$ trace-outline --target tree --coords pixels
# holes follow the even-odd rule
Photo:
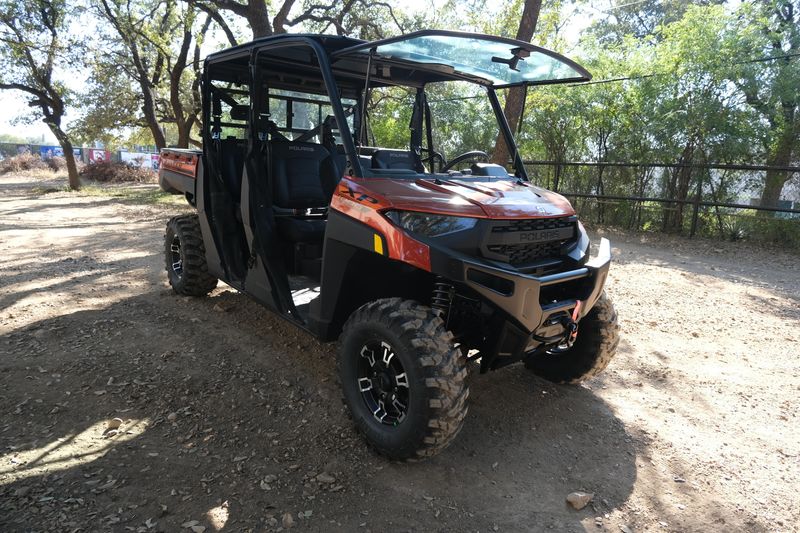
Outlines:
[[[535,31],[541,6],[541,0],[525,0],[523,11],[516,35],[517,40],[530,42]],[[526,93],[526,87],[516,87],[508,90],[504,110],[504,114],[512,131],[516,129],[521,116]],[[501,132],[496,138],[494,151],[492,155],[492,162],[505,165],[510,157],[509,149]]]
[[[146,32],[151,29],[153,33],[166,31],[171,18],[174,2],[168,1],[162,15],[157,13],[160,4],[155,5],[123,0],[101,0],[98,8],[101,15],[109,22],[120,46],[110,50],[106,60],[126,74],[138,85],[141,98],[141,108],[145,121],[151,132],[156,147],[160,149],[166,146],[165,137],[158,120],[156,108],[156,88],[165,73],[165,60],[160,50],[146,36]],[[157,28],[151,28],[154,23]]]
[[[200,24],[199,9],[192,3],[183,3],[176,0],[166,0],[155,5],[144,1],[102,0],[97,12],[110,24],[112,44],[95,66],[92,91],[99,94],[101,102],[113,101],[122,113],[110,115],[106,108],[95,105],[82,122],[86,133],[94,131],[101,136],[104,124],[107,130],[127,126],[146,126],[150,131],[155,145],[160,149],[168,145],[164,125],[173,123],[176,134],[173,144],[186,149],[190,143],[200,144],[192,138],[192,131],[199,125],[201,105],[199,92],[201,55],[200,46],[215,16],[207,11],[204,23]],[[131,97],[138,102],[139,110],[130,108]],[[109,87],[114,87],[114,92],[110,94]]]
[[[201,77],[200,68],[200,45],[214,17],[208,16],[195,36],[194,30],[195,12],[191,9],[180,18],[179,23],[182,28],[180,42],[177,55],[173,58],[169,48],[170,42],[166,42],[161,45],[161,50],[167,63],[169,90],[169,106],[163,106],[171,112],[167,120],[175,123],[178,133],[177,146],[186,149],[191,141],[199,146],[201,141],[196,141],[191,138],[192,129],[200,122],[201,100],[199,89]],[[184,72],[191,66],[193,75],[187,80],[184,76]],[[193,47],[193,55],[189,57],[189,52]]]
[[[765,151],[767,165],[777,167],[789,167],[800,151],[800,56],[800,1],[769,0],[764,2],[750,2],[743,4],[738,14],[738,23],[729,36],[727,45],[742,50],[744,54],[731,73],[731,79],[743,93],[745,102],[769,126],[768,133],[761,141]],[[767,171],[761,196],[761,205],[776,207],[784,186],[793,175],[785,170],[774,169]]]
[[[75,45],[66,36],[70,8],[65,0],[3,0],[0,4],[0,40],[3,44],[0,53],[4,65],[0,79],[0,90],[14,90],[24,92],[29,98],[29,106],[40,111],[44,122],[56,138],[64,153],[68,173],[70,189],[75,190],[81,188],[72,144],[69,136],[62,126],[70,91],[53,73],[56,65],[66,62]]]
[[[374,0],[345,0],[338,2],[304,4],[301,8],[301,12],[292,18],[291,14],[297,0],[284,0],[273,5],[270,0],[193,0],[193,2],[206,12],[228,11],[246,20],[252,31],[254,39],[288,32],[290,28],[303,24],[318,26],[317,31],[326,32],[333,28],[337,35],[348,35],[363,24],[369,28],[370,20],[357,15],[378,7],[388,10],[395,17],[389,2]],[[353,15],[347,23],[349,15]]]
[[[638,39],[657,35],[659,26],[665,26],[681,19],[688,8],[692,5],[707,5],[722,4],[724,0],[694,0],[690,2],[683,0],[641,0],[637,1],[623,0],[609,0],[608,5],[602,12],[608,15],[600,20],[591,27],[591,35],[605,46],[621,43],[626,36],[632,36]],[[590,9],[598,11],[596,3],[592,2]]]

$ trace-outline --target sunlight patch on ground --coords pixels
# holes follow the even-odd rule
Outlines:
[[[144,290],[152,290],[153,286],[147,276],[152,273],[146,268],[133,268],[126,270],[126,281],[120,281],[119,274],[114,272],[102,275],[91,281],[80,282],[81,278],[97,274],[97,272],[85,271],[62,276],[45,281],[34,281],[18,284],[17,290],[7,290],[13,287],[3,287],[0,291],[0,300],[5,306],[0,312],[0,335],[6,335],[33,325],[37,322],[48,320],[64,315],[64,310],[68,309],[70,315],[81,312],[99,310],[140,294]],[[84,291],[77,294],[69,290],[69,286],[77,282],[82,283]],[[34,307],[42,308],[38,316],[28,311]],[[54,287],[48,290],[47,286]]]
[[[212,508],[205,514],[208,520],[213,528],[218,531],[223,529],[228,520],[229,516],[228,502],[226,501],[220,505]]]
[[[149,418],[124,422],[116,432],[108,432],[109,422],[104,420],[96,423],[80,433],[63,436],[43,446],[29,450],[11,452],[0,457],[0,486],[8,482],[70,469],[92,462],[101,457],[117,445],[131,440],[141,435],[149,425]],[[7,480],[2,479],[12,474]]]

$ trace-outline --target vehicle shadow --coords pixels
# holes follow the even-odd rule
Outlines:
[[[609,407],[586,388],[556,386],[535,378],[519,366],[471,378],[471,409],[465,427],[453,445],[433,460],[412,464],[392,463],[369,451],[353,429],[341,402],[335,375],[334,346],[321,344],[238,293],[221,289],[208,299],[179,298],[162,289],[115,302],[106,308],[65,314],[0,336],[5,353],[0,360],[0,526],[4,532],[38,529],[136,529],[157,522],[157,530],[172,531],[191,521],[211,528],[273,530],[286,512],[305,529],[315,531],[354,531],[365,522],[373,530],[486,530],[495,525],[506,530],[571,529],[628,499],[636,477],[636,445]],[[567,507],[564,496],[577,489],[596,493],[595,502],[581,512]],[[118,417],[123,421],[118,435],[107,436],[108,421]]]

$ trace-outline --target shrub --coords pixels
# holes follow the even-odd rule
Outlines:
[[[11,173],[15,173],[33,170],[50,170],[51,168],[47,163],[42,160],[38,154],[22,153],[5,159],[0,162],[0,175]]]
[[[65,171],[67,167],[65,158],[58,156],[54,156],[44,161],[46,165],[55,172]]]
[[[85,178],[96,182],[111,183],[152,183],[157,182],[157,175],[153,171],[143,168],[130,166],[122,162],[102,161],[86,165],[80,170],[80,175]]]

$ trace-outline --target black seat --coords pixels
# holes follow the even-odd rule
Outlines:
[[[220,170],[222,178],[237,205],[240,201],[241,191],[242,176],[246,147],[245,141],[234,138],[220,140]]]
[[[410,151],[387,149],[378,149],[372,155],[371,165],[373,169],[384,169],[392,170],[396,169],[415,170],[416,167],[414,155]]]
[[[336,145],[335,151],[332,151],[333,164],[335,175],[336,183],[338,183],[347,171],[348,159],[344,151],[344,147],[341,145]]]
[[[276,209],[278,230],[283,238],[293,242],[317,242],[323,239],[326,221],[322,216],[310,217],[297,213],[308,209],[328,207],[338,180],[334,164],[329,152],[322,145],[304,142],[280,141],[272,141],[270,145],[272,164],[274,203]]]

